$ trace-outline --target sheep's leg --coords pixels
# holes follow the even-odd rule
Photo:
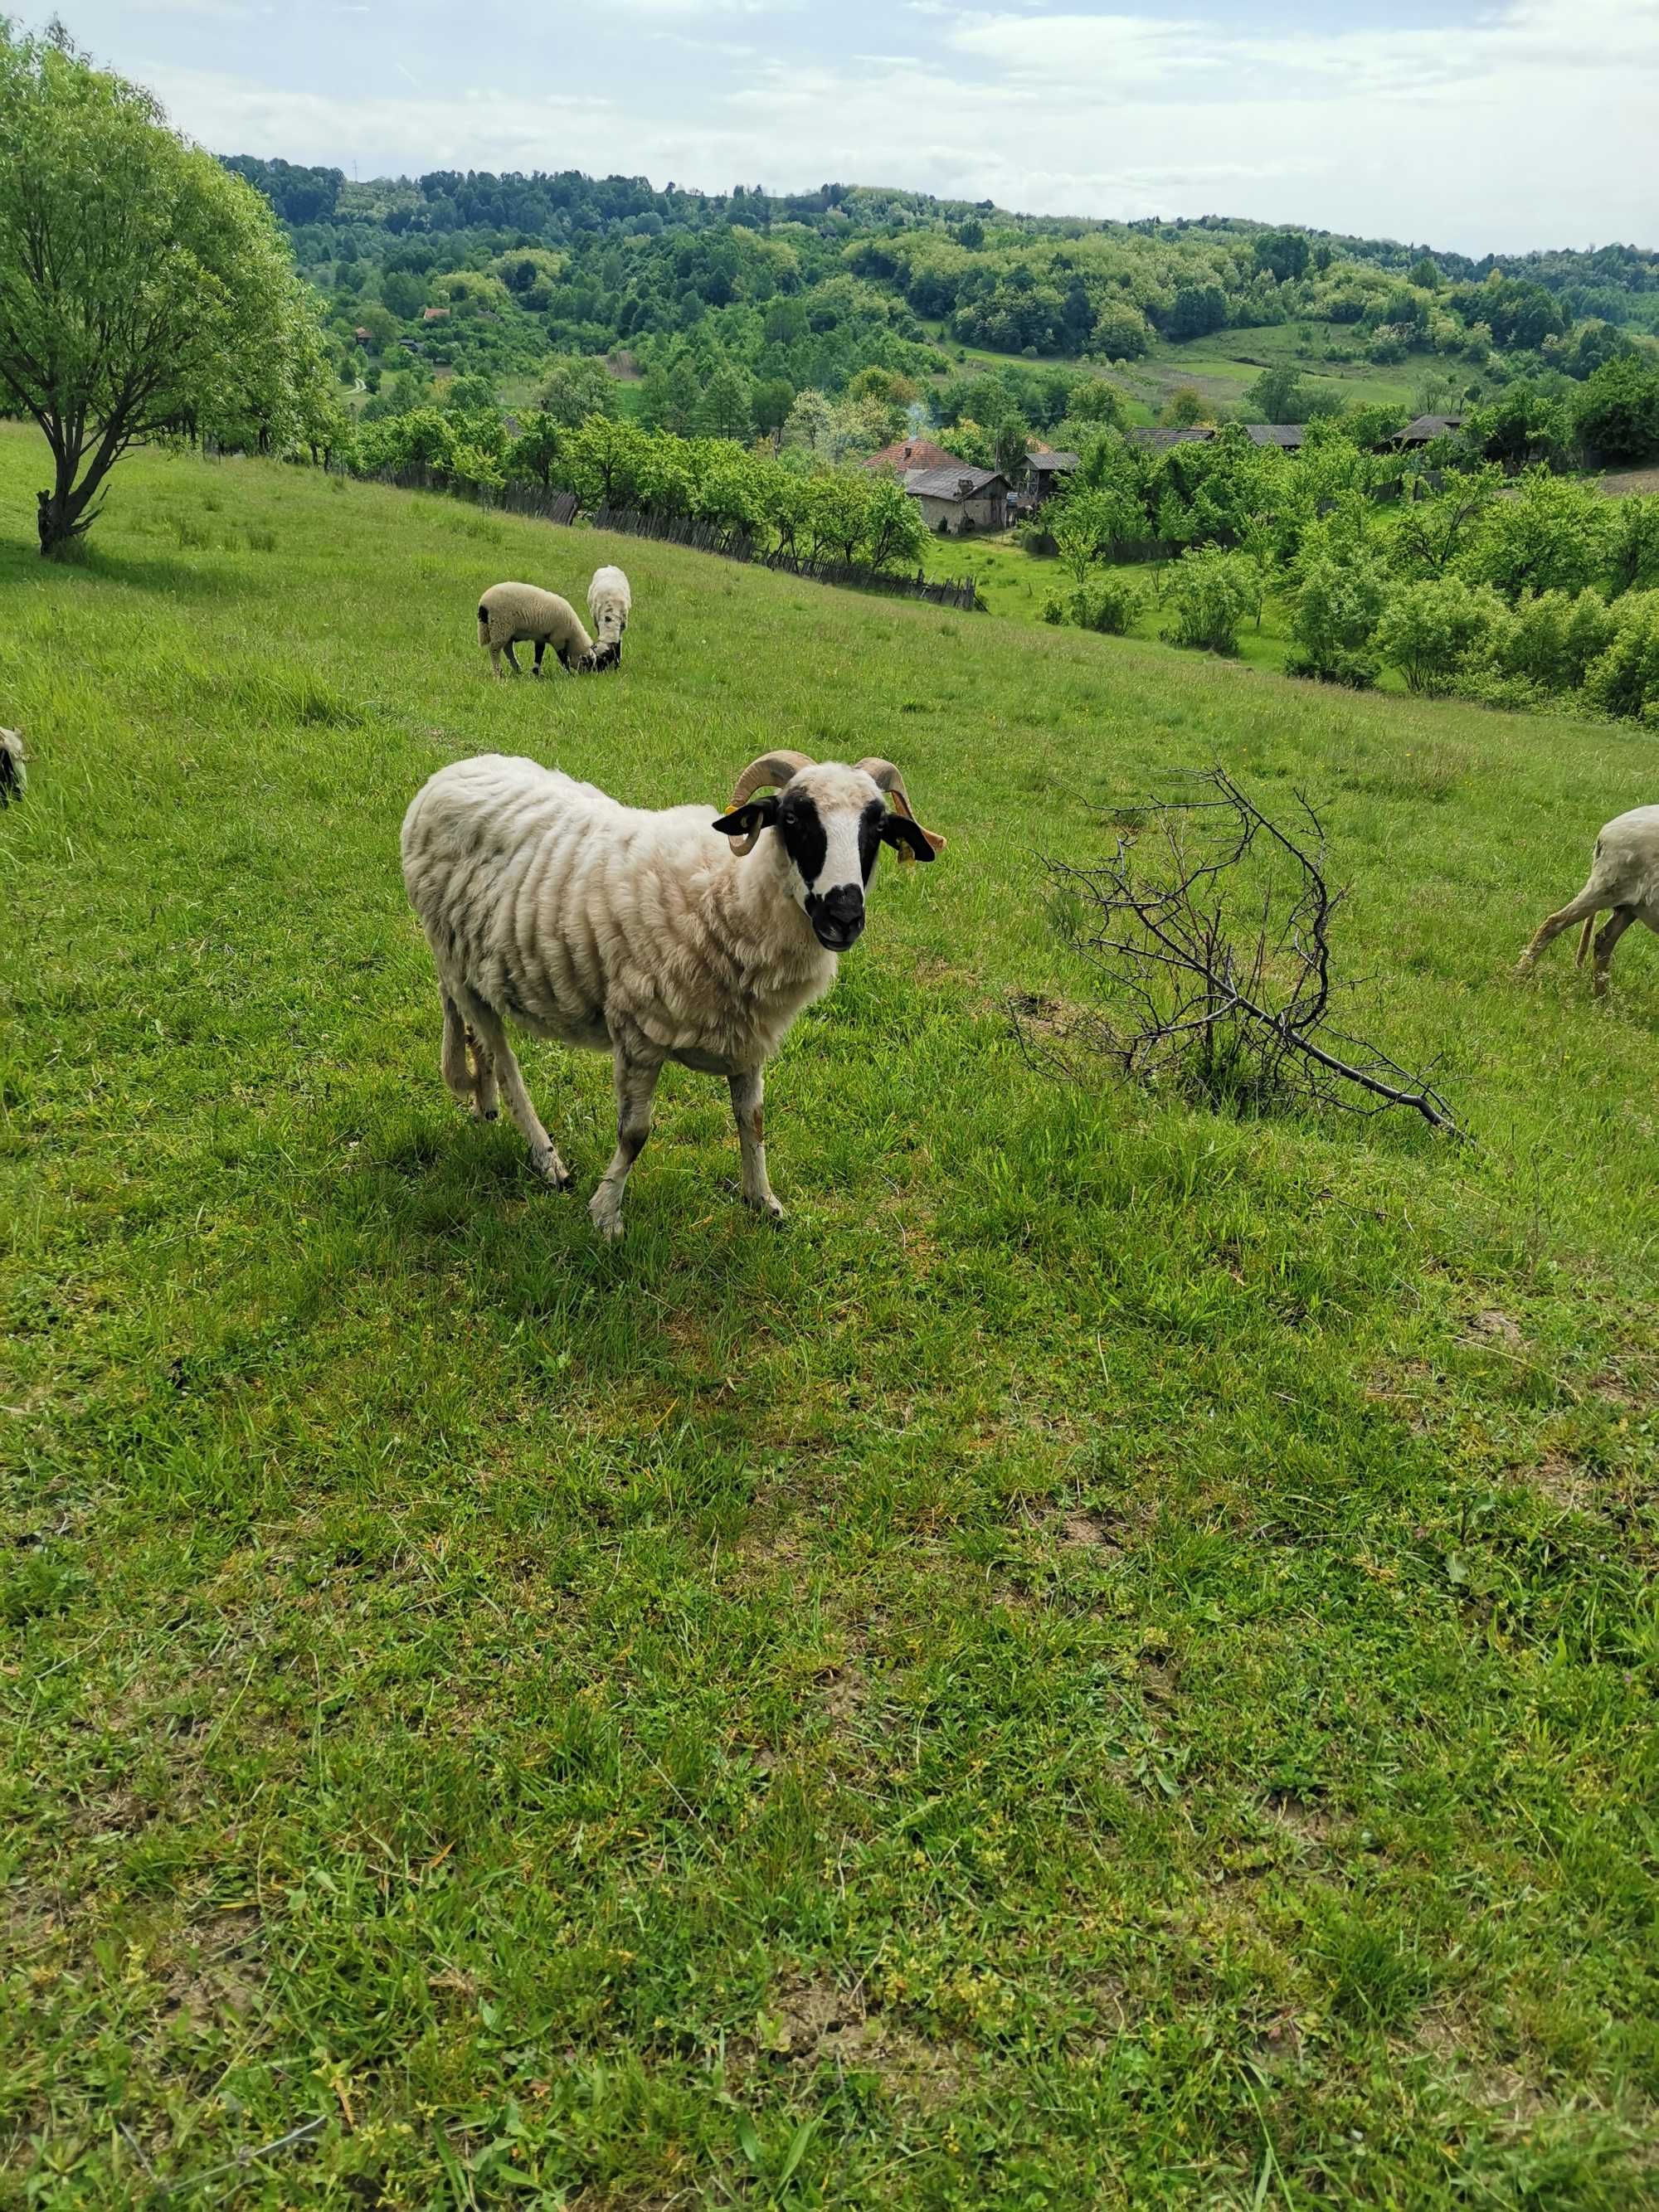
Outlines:
[[[1605,996],[1607,988],[1608,969],[1612,955],[1621,937],[1638,917],[1634,907],[1623,906],[1614,908],[1595,938],[1592,975],[1592,994],[1596,997]]]
[[[573,1178],[541,1122],[525,1085],[521,1072],[498,1015],[475,998],[470,1008],[475,1053],[481,1054],[481,1065],[490,1065],[489,1086],[491,1093],[497,1076],[513,1117],[529,1146],[532,1168],[538,1176],[559,1189],[569,1187]]]
[[[493,1057],[472,1029],[469,1026],[465,1034],[473,1073],[472,1106],[475,1118],[488,1121],[499,1118],[500,1096]]]
[[[534,662],[532,674],[538,678],[542,672],[543,661],[546,647],[546,639],[544,637],[534,640]]]
[[[1564,930],[1594,915],[1605,901],[1589,885],[1567,905],[1548,916],[1539,927],[1517,963],[1517,974],[1529,971],[1544,949]]]
[[[614,1056],[614,1078],[617,1111],[617,1147],[590,1202],[590,1214],[599,1233],[613,1240],[623,1234],[622,1206],[624,1189],[631,1170],[650,1133],[653,1097],[662,1064],[660,1060],[634,1058],[619,1045]]]
[[[757,1069],[732,1075],[728,1079],[732,1111],[739,1139],[742,1168],[741,1192],[744,1202],[779,1222],[785,1218],[785,1211],[770,1188],[767,1169],[764,1139],[763,1072]]]
[[[441,994],[443,1024],[441,1064],[444,1083],[454,1096],[470,1104],[476,1104],[475,1077],[468,1050],[467,1030],[459,1006],[447,989]]]
[[[513,673],[516,677],[522,672],[517,660],[514,647],[515,641],[509,640],[505,644],[502,649]]]
[[[492,673],[496,680],[504,680],[501,661],[501,647],[498,645],[492,643],[489,647]]]

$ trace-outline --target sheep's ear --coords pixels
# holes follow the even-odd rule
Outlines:
[[[946,841],[925,830],[913,818],[895,811],[884,813],[880,835],[883,842],[895,848],[901,861],[915,860],[931,862]]]
[[[717,831],[731,838],[757,837],[761,830],[776,823],[780,804],[775,795],[751,800],[714,821],[712,826]]]

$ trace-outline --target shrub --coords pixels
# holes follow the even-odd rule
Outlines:
[[[1013,533],[1015,544],[1027,554],[1039,557],[1053,557],[1058,551],[1057,543],[1052,532],[1045,524],[1036,520],[1030,520],[1018,525]]]
[[[1659,590],[1626,594],[1613,608],[1613,633],[1609,644],[1587,670],[1583,690],[1589,703],[1608,714],[1643,720],[1659,726]]]
[[[1173,640],[1180,645],[1224,654],[1237,653],[1238,629],[1259,603],[1259,580],[1254,564],[1244,556],[1211,547],[1190,551],[1174,565],[1164,588],[1164,600],[1173,617]]]
[[[1504,609],[1490,587],[1472,586],[1458,576],[1397,584],[1388,595],[1375,634],[1375,647],[1382,659],[1401,672],[1411,692],[1434,695],[1448,692],[1472,658],[1479,658]]]
[[[1066,601],[1056,593],[1045,599],[1042,611],[1042,620],[1047,623],[1058,626],[1066,622],[1067,611]]]
[[[1297,588],[1291,627],[1297,649],[1288,664],[1291,673],[1364,689],[1375,681],[1377,663],[1370,647],[1386,596],[1386,577],[1379,563],[1362,544],[1319,551],[1304,567]]]
[[[1548,694],[1575,690],[1582,685],[1589,668],[1613,641],[1616,625],[1613,613],[1599,592],[1588,587],[1575,597],[1559,590],[1525,598],[1513,611],[1504,611],[1492,628],[1489,649],[1492,665],[1501,676],[1520,679]]]
[[[1070,619],[1079,626],[1102,634],[1119,635],[1125,634],[1145,607],[1146,593],[1138,581],[1125,575],[1109,572],[1093,578],[1070,596]]]

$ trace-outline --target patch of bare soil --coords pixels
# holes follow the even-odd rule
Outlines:
[[[1518,1346],[1522,1342],[1522,1332],[1518,1323],[1499,1310],[1492,1309],[1478,1311],[1467,1322],[1461,1340],[1468,1344],[1494,1344],[1510,1347]]]
[[[1324,1807],[1304,1798],[1293,1790],[1270,1790],[1265,1801],[1264,1809],[1271,1824],[1309,1845],[1322,1846],[1328,1841],[1335,1825],[1334,1816]]]
[[[1066,1513],[1060,1523],[1061,1541],[1069,1548],[1119,1553],[1123,1550],[1125,1532],[1121,1524],[1108,1515],[1097,1510],[1079,1509]]]
[[[962,2080],[962,2057],[951,2045],[926,2039],[893,2020],[866,2009],[860,1987],[845,1992],[822,1978],[788,1982],[775,1995],[767,2016],[764,2043],[772,2055],[804,2066],[830,2062],[839,2069],[875,2072],[890,2094],[926,2110],[938,2110],[958,2093]]]

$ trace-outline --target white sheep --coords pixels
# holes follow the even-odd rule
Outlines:
[[[1556,936],[1576,922],[1583,923],[1577,954],[1577,964],[1583,965],[1599,912],[1611,908],[1608,920],[1595,939],[1592,990],[1598,998],[1606,992],[1611,955],[1626,930],[1638,920],[1659,933],[1659,805],[1632,809],[1606,823],[1596,838],[1589,878],[1577,896],[1543,921],[1521,957],[1517,973],[1530,971],[1541,951]]]
[[[502,652],[515,675],[520,672],[512,647],[518,641],[531,641],[534,647],[534,674],[540,676],[544,652],[550,642],[563,667],[589,671],[609,665],[610,654],[602,659],[596,657],[593,643],[568,601],[556,594],[527,584],[506,580],[485,590],[477,605],[478,642],[489,652],[493,672],[500,678]]]
[[[598,646],[613,645],[616,650],[609,665],[620,665],[622,640],[631,611],[631,590],[626,574],[618,566],[606,565],[596,569],[587,592],[587,605]]]
[[[8,804],[14,798],[21,798],[27,787],[27,755],[21,732],[0,728],[0,806]]]
[[[416,795],[403,822],[404,881],[436,962],[443,1012],[442,1070],[447,1085],[483,1119],[495,1117],[498,1080],[540,1176],[560,1188],[572,1180],[529,1097],[504,1028],[509,1016],[536,1034],[611,1053],[617,1109],[617,1147],[589,1206],[600,1233],[619,1237],[624,1184],[649,1132],[654,1090],[665,1060],[726,1077],[740,1144],[744,1201],[776,1218],[783,1212],[768,1182],[763,1121],[763,1072],[798,1013],[834,984],[839,957],[863,930],[866,894],[880,844],[927,861],[943,843],[915,822],[900,771],[882,759],[817,766],[796,751],[775,751],[749,763],[738,780],[730,809],[718,820],[696,804],[654,812],[625,806],[596,788],[525,759],[489,755],[444,767]]]

